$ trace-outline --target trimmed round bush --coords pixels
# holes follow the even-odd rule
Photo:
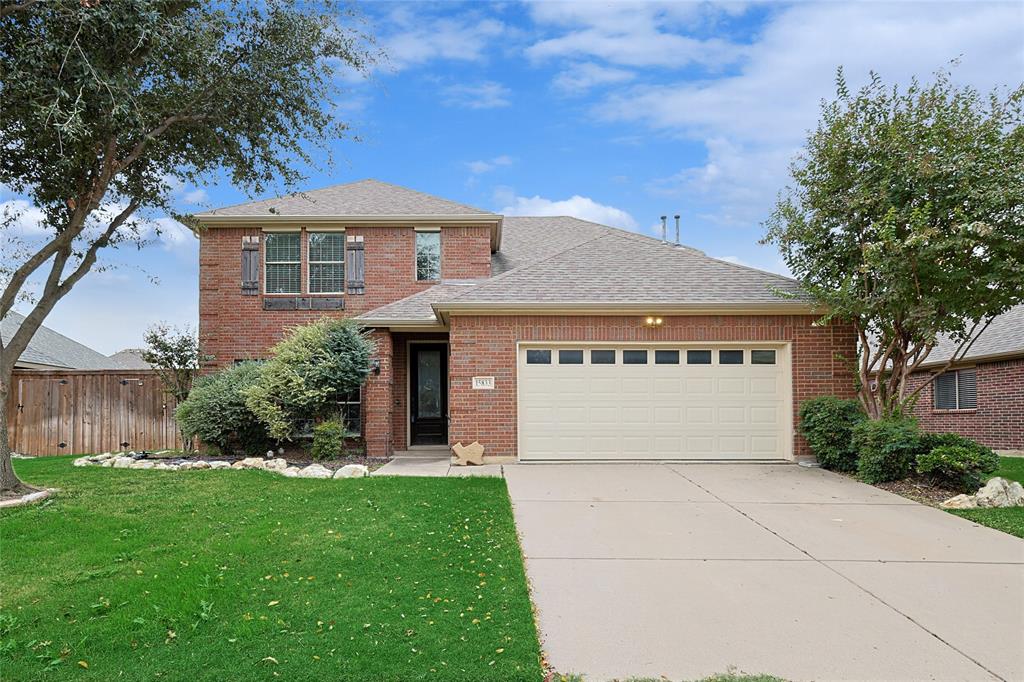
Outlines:
[[[175,415],[179,427],[186,436],[197,437],[206,445],[228,454],[240,453],[245,454],[264,453],[272,443],[266,428],[247,406],[244,391],[255,384],[259,377],[259,364],[255,362],[243,362],[197,380],[187,399],[177,407]]]
[[[314,460],[326,460],[338,458],[343,454],[346,431],[341,421],[337,420],[328,420],[314,427],[313,432],[311,455]]]
[[[842,399],[832,396],[823,396],[802,402],[799,412],[799,428],[820,465],[824,468],[837,471],[851,472],[856,470],[858,453],[851,440],[851,429],[867,418],[857,400]]]
[[[921,435],[915,420],[909,419],[890,418],[878,420],[866,420],[854,426],[851,431],[853,445],[858,453],[857,473],[860,479],[868,483],[879,483],[900,480],[907,477],[912,471],[921,446]]]
[[[973,493],[984,483],[986,476],[996,470],[999,464],[998,456],[990,449],[971,440],[955,434],[939,434],[944,437],[937,442],[946,442],[925,452],[923,451],[917,455],[917,471],[935,483],[964,493]]]

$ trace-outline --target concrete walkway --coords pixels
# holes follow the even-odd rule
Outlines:
[[[1024,680],[1024,541],[826,471],[789,465],[709,464],[504,465],[539,617],[543,648],[557,671],[583,673],[589,682],[636,676],[689,680],[734,668],[751,673],[768,673],[795,680]]]
[[[441,477],[488,476],[502,477],[502,464],[487,464],[480,466],[451,466],[451,456],[437,457],[411,456],[404,457],[400,456],[394,458],[384,465],[370,474],[374,476],[418,476]]]

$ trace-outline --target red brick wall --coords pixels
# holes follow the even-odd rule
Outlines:
[[[263,311],[263,296],[242,296],[241,291],[241,237],[262,234],[258,228],[210,228],[200,235],[199,331],[205,352],[214,356],[210,368],[223,367],[236,359],[265,357],[266,349],[281,339],[284,329],[318,319],[326,314],[354,316],[427,289],[432,283],[417,282],[415,278],[415,233],[412,227],[352,227],[345,232],[349,236],[363,236],[365,245],[365,293],[361,295],[345,295],[345,311]],[[442,227],[442,278],[447,279],[467,279],[490,276],[490,228],[485,226]],[[302,283],[306,281],[305,242],[303,238]]]
[[[450,411],[450,443],[479,441],[486,446],[488,455],[512,455],[516,453],[517,433],[516,410],[516,343],[520,341],[607,341],[611,342],[708,341],[792,341],[794,417],[801,402],[815,396],[829,394],[854,398],[854,377],[851,364],[856,357],[855,333],[850,325],[813,326],[816,316],[692,316],[666,317],[661,328],[643,327],[639,316],[604,317],[510,316],[451,316]],[[496,389],[492,391],[475,391],[470,388],[471,376],[495,376]],[[810,454],[802,438],[798,436],[793,450],[798,457]]]
[[[1024,358],[1004,361],[978,364],[976,368],[977,386],[977,408],[972,410],[936,410],[933,406],[933,382],[923,389],[915,406],[914,413],[923,429],[932,432],[954,432],[973,439],[991,448],[1014,450],[1024,449]],[[930,374],[919,373],[911,378],[911,388],[917,388]]]

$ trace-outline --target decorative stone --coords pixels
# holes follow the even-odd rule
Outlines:
[[[100,462],[110,459],[115,457],[115,455],[109,452],[106,452],[95,456],[91,458],[93,461]]]
[[[197,460],[191,464],[191,469],[197,470],[210,469],[210,463],[204,460]]]
[[[179,469],[179,465],[163,462],[161,462],[156,464],[154,468],[158,470],[169,471],[176,471]]]
[[[334,479],[349,478],[364,477],[369,475],[369,470],[365,465],[357,464],[348,464],[336,471],[333,476]]]
[[[213,461],[209,463],[209,468],[214,469],[229,469],[233,466],[231,464],[225,461]]]
[[[176,465],[178,470],[189,470],[194,467],[194,463],[189,461],[185,461]]]
[[[265,458],[269,459],[274,458],[275,454],[273,450],[268,450],[265,456]]]
[[[333,476],[333,472],[322,465],[314,463],[302,469],[298,472],[297,477],[304,478],[330,478]]]
[[[132,457],[120,456],[116,458],[115,457],[113,467],[116,468],[129,468],[135,461]]]
[[[1010,481],[1001,477],[995,477],[987,482],[978,492],[975,496],[979,507],[1003,507],[1024,506],[1024,490],[1020,483]]]
[[[978,507],[977,501],[973,495],[961,494],[946,500],[938,505],[943,509],[972,509]]]
[[[88,457],[81,457],[73,460],[73,466],[77,467],[88,466],[94,463]]]
[[[301,471],[299,467],[291,466],[286,468],[280,472],[283,476],[288,477],[297,477]]]
[[[452,448],[456,458],[455,465],[461,466],[465,466],[469,464],[482,465],[483,461],[484,447],[479,442],[475,441],[468,446],[463,446],[461,442],[456,443]]]
[[[288,468],[288,464],[286,460],[282,458],[276,458],[263,461],[262,468],[268,471],[281,472]]]
[[[109,468],[113,467],[116,460],[116,458],[111,458],[101,462],[100,465],[101,467],[105,467]]]
[[[128,467],[131,469],[151,469],[155,467],[155,463],[151,461],[145,460],[136,460]]]
[[[265,460],[259,457],[249,457],[235,462],[231,467],[238,469],[244,468],[253,469],[260,469],[264,468]]]

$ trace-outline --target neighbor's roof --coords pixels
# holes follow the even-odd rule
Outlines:
[[[403,216],[479,216],[491,219],[501,219],[498,215],[476,208],[403,187],[371,179],[359,181],[257,201],[215,209],[195,215],[197,219],[224,217],[261,217],[275,216],[282,217]]]
[[[82,369],[110,369],[116,367],[108,357],[45,326],[41,326],[36,332],[18,361],[18,365],[38,365],[57,368]],[[25,317],[11,310],[0,322],[0,335],[5,346],[15,334]]]
[[[1015,307],[994,319],[971,346],[963,360],[973,360],[984,358],[1011,357],[1015,355],[1024,356],[1024,304]],[[923,366],[932,366],[939,363],[945,363],[957,349],[959,345],[946,338],[940,340],[927,359]]]
[[[152,365],[144,360],[141,356],[145,349],[137,348],[126,348],[107,357],[113,368],[124,369],[151,369]]]
[[[716,259],[690,247],[665,244],[656,239],[591,222],[564,217],[506,217],[501,250],[492,256],[492,278],[458,283],[443,283],[422,292],[360,315],[357,319],[372,324],[394,324],[404,321],[436,322],[435,309],[443,311],[461,308],[508,308],[540,309],[561,305],[581,308],[650,306],[652,312],[675,307],[722,309],[749,307],[806,308],[810,303],[793,279]],[[778,291],[797,297],[779,296]]]

